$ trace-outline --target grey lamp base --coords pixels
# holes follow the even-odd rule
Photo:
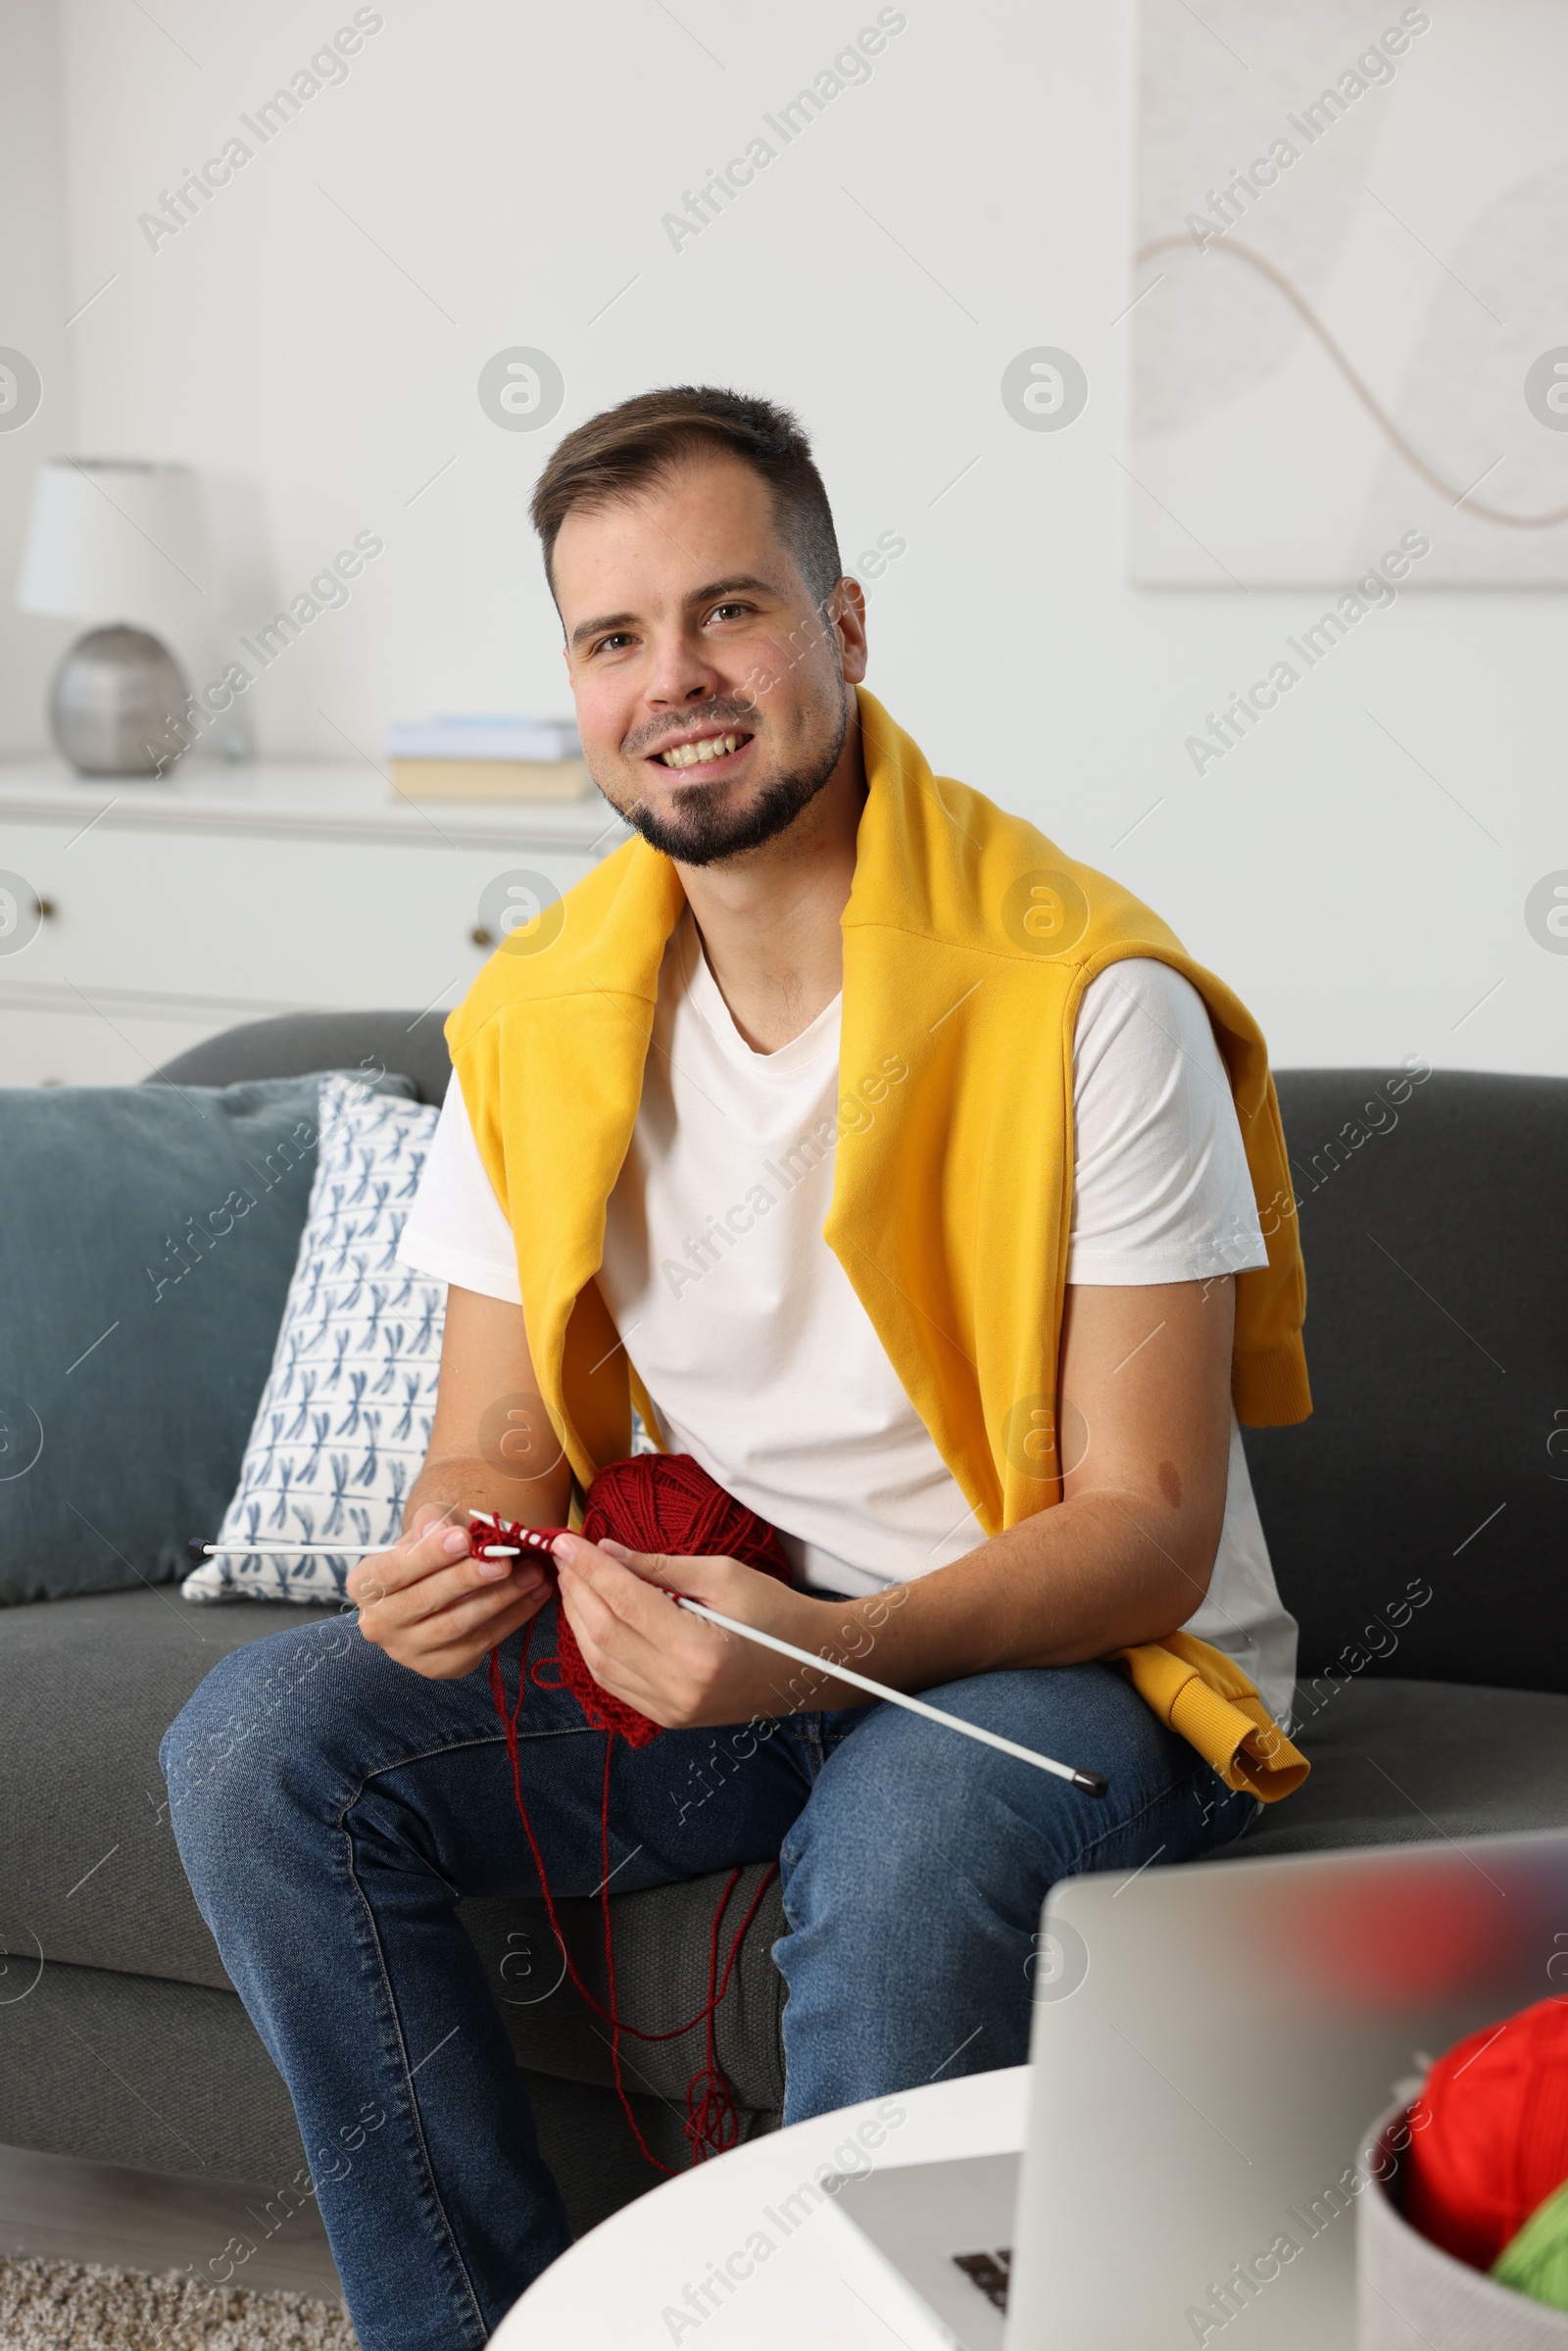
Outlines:
[[[190,691],[178,663],[156,636],[122,623],[87,631],[68,652],[52,683],[49,708],[53,733],[59,750],[82,775],[160,775],[179,758],[188,740],[177,724]]]

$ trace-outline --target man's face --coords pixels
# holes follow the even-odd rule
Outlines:
[[[852,708],[849,688],[865,673],[859,590],[847,582],[826,624],[776,528],[767,485],[749,466],[725,454],[696,458],[629,499],[568,513],[556,541],[553,570],[584,755],[603,794],[661,851],[699,865],[754,848],[784,830],[832,775],[842,753]]]

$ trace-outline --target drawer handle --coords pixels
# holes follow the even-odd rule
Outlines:
[[[476,926],[470,933],[471,942],[477,947],[488,948],[494,944],[493,933],[485,926]]]
[[[35,899],[35,909],[40,919],[54,918],[59,911],[55,901],[38,895]]]

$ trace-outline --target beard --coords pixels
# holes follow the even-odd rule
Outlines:
[[[748,807],[726,810],[714,789],[699,783],[680,789],[672,808],[664,813],[640,803],[619,811],[653,849],[681,863],[702,867],[760,847],[785,831],[827,784],[840,759],[849,726],[848,698],[841,705],[832,742],[804,762],[766,784]]]

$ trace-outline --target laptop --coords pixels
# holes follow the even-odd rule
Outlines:
[[[1376,2117],[1415,2092],[1428,2062],[1459,2036],[1568,1986],[1568,1831],[1251,1860],[1236,1858],[1075,1879],[1053,1889],[1042,1915],[1031,2045],[1029,2119],[1025,2153],[878,2170],[843,2181],[837,2203],[921,2299],[947,2340],[966,2351],[1181,2351],[1234,2340],[1248,2351],[1329,2351],[1353,2344],[1356,2153]]]

